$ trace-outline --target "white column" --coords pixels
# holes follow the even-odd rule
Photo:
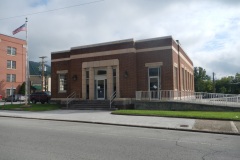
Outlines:
[[[94,88],[94,69],[95,68],[91,67],[89,69],[89,98],[90,100],[94,100],[94,91],[95,93]]]
[[[108,66],[107,69],[107,99],[110,99],[111,94],[112,96],[113,90],[113,70],[111,66]]]
[[[82,71],[82,99],[84,99],[85,101],[86,97],[86,69],[83,68]]]

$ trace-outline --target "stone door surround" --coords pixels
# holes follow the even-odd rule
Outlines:
[[[119,60],[117,59],[113,59],[109,60],[95,61],[87,62],[83,62],[82,65],[82,98],[85,99],[86,99],[86,70],[89,70],[89,98],[90,100],[94,100],[94,94],[95,90],[94,83],[95,77],[94,70],[97,68],[106,68],[107,72],[107,77],[106,75],[107,81],[107,99],[110,99],[110,97],[113,91],[113,67],[116,68],[116,98],[118,98],[120,97],[119,90]]]

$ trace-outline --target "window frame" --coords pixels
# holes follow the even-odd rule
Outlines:
[[[6,79],[7,82],[16,82],[16,74],[7,74]]]
[[[7,55],[16,56],[17,50],[15,47],[7,46]]]
[[[16,69],[16,61],[11,60],[7,60],[7,69]]]
[[[178,76],[178,67],[174,66],[174,89],[177,89],[177,91],[179,87],[178,84],[179,83]]]
[[[157,78],[158,80],[158,85],[156,90],[161,90],[161,66],[157,66],[155,67],[148,67],[148,91],[153,91],[155,90],[151,90],[150,81],[151,83],[150,79]],[[154,69],[153,68],[157,69],[156,68],[159,70],[157,72],[158,74],[154,76],[150,76],[150,69]]]
[[[7,87],[6,92],[7,97],[12,95],[15,94],[16,90],[16,88],[8,88]],[[8,93],[9,93],[9,94],[8,95]]]
[[[61,93],[66,93],[67,91],[67,73],[59,73],[58,76],[58,92]],[[62,75],[64,78],[61,78]]]

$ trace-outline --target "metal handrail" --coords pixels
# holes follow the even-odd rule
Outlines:
[[[233,106],[240,107],[240,95],[232,94],[212,93],[201,92],[185,91],[164,90],[158,90],[160,91],[136,91],[136,100],[153,101],[183,101],[193,103],[205,103],[210,105],[214,105]]]
[[[110,97],[110,110],[112,106],[112,104],[113,102],[116,97],[116,91],[114,91]]]
[[[68,108],[70,103],[74,100],[75,100],[76,96],[76,92],[72,92],[67,98],[66,102],[67,110]]]

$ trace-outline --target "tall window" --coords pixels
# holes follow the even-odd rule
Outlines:
[[[16,48],[8,46],[7,49],[7,54],[10,55],[16,55]]]
[[[13,95],[15,93],[16,89],[14,88],[10,88],[12,89],[6,89],[6,92],[7,96]]]
[[[174,67],[174,88],[177,89],[178,89],[178,68],[176,67]]]
[[[188,75],[187,77],[188,74],[186,69],[185,72],[185,90],[188,90]]]
[[[113,68],[113,92],[117,91],[116,90],[116,68]]]
[[[59,74],[59,92],[66,92],[67,90],[67,74]]]
[[[16,69],[16,61],[7,60],[7,69]]]
[[[185,90],[185,72],[183,67],[182,70],[182,90]]]
[[[7,74],[7,82],[16,82],[16,74]]]
[[[149,81],[148,79],[149,83],[149,90],[152,91],[157,91],[161,89],[160,76],[161,78],[160,73],[160,67],[155,67],[157,68],[149,68],[148,73]]]

